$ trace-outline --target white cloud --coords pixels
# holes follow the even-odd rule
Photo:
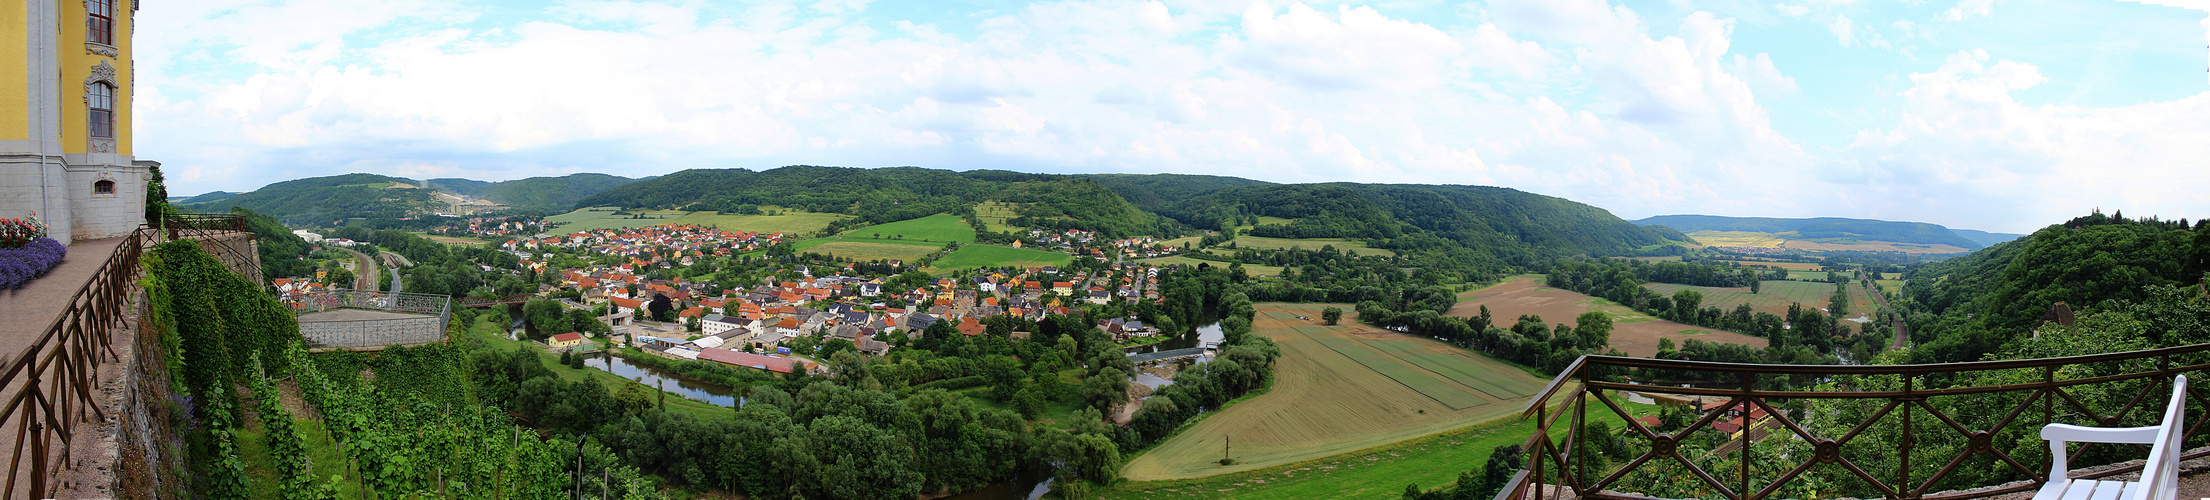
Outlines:
[[[1766,94],[1783,95],[1796,93],[1799,88],[1794,78],[1783,74],[1775,67],[1768,53],[1758,53],[1754,58],[1737,53],[1733,57],[1731,69],[1733,73],[1745,79],[1758,94]]]
[[[1960,0],[1957,5],[1943,12],[1942,18],[1951,21],[1960,21],[1975,17],[1986,17],[1991,15],[1994,0]]]
[[[1855,44],[1856,38],[1852,20],[1846,16],[1837,16],[1828,22],[1828,30],[1835,35],[1843,47],[1850,47]]]
[[[1735,19],[1702,11],[1660,17],[1598,0],[1495,0],[1454,27],[1400,17],[1385,7],[1095,0],[1035,4],[950,26],[883,17],[881,4],[810,1],[723,9],[710,3],[578,2],[530,19],[490,22],[444,4],[264,3],[148,3],[141,34],[148,49],[139,92],[139,154],[175,166],[178,192],[248,189],[274,180],[354,171],[499,179],[583,171],[649,176],[684,168],[814,164],[1076,172],[1192,172],[1286,181],[1430,182],[1501,185],[1588,202],[1630,218],[1683,211],[1772,216],[1883,215],[1989,229],[2026,230],[2009,221],[2057,221],[2096,206],[2179,214],[2190,202],[2182,187],[2203,185],[2206,96],[2120,108],[2025,106],[2012,96],[2046,80],[2034,66],[1967,51],[1911,76],[1880,127],[1815,157],[1771,125],[1769,102],[1807,92],[1808,63],[1767,47],[1737,47]],[[1843,44],[1878,48],[1880,33],[1913,31],[1842,3],[1774,6],[1808,31],[1840,23]],[[327,31],[279,29],[274,47],[251,46],[232,34],[293,11],[333,23]],[[2121,182],[2129,176],[2173,182]]]
[[[1865,194],[1844,202],[1847,209],[1876,213],[1938,213],[1966,226],[2023,232],[2101,207],[2169,217],[2201,216],[2200,189],[2210,178],[2202,159],[2210,157],[2210,125],[2199,118],[2210,111],[2210,94],[2114,108],[2021,104],[2012,94],[2047,82],[2034,65],[1992,58],[1983,50],[1951,54],[1937,70],[1911,75],[1912,88],[1903,92],[1904,111],[1890,128],[1858,134],[1846,157],[1830,166],[1821,180],[1866,185],[1849,191]]]

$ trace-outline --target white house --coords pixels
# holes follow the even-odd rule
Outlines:
[[[715,336],[742,326],[742,320],[719,314],[708,314],[701,321],[702,333],[709,336]]]

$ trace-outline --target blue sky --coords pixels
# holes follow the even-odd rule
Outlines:
[[[1627,218],[1679,213],[1791,217],[1838,216],[1933,222],[1957,227],[2021,233],[2098,208],[2174,218],[2210,218],[2210,27],[2208,2],[1921,0],[1692,1],[1510,0],[1467,2],[1068,1],[522,2],[216,0],[148,3],[137,15],[137,155],[164,162],[175,194],[247,190],[278,180],[354,172],[499,180],[590,171],[644,177],[688,168],[765,167],[799,164],[1066,172],[1205,173],[1283,182],[1351,181],[1499,185],[1586,202]]]

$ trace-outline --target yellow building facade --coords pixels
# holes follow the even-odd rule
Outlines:
[[[132,154],[131,99],[134,84],[131,39],[137,0],[0,0],[0,217],[35,217],[50,226],[49,236],[64,243],[127,235],[142,222],[148,171],[158,163],[137,160]]]

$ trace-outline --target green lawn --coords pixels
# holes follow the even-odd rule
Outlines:
[[[725,215],[714,212],[656,211],[637,210],[631,213],[645,217],[640,219],[629,215],[615,215],[616,208],[609,207],[592,207],[546,218],[547,225],[558,225],[547,233],[557,235],[604,228],[633,228],[664,224],[692,224],[734,231],[746,231],[810,236],[835,221],[849,216],[839,214],[817,213],[769,207],[762,208],[768,211],[780,211],[782,215]]]
[[[1024,267],[1056,266],[1065,264],[1073,258],[1068,254],[1041,250],[992,245],[968,244],[936,261],[935,267],[946,269],[1013,266]]]

